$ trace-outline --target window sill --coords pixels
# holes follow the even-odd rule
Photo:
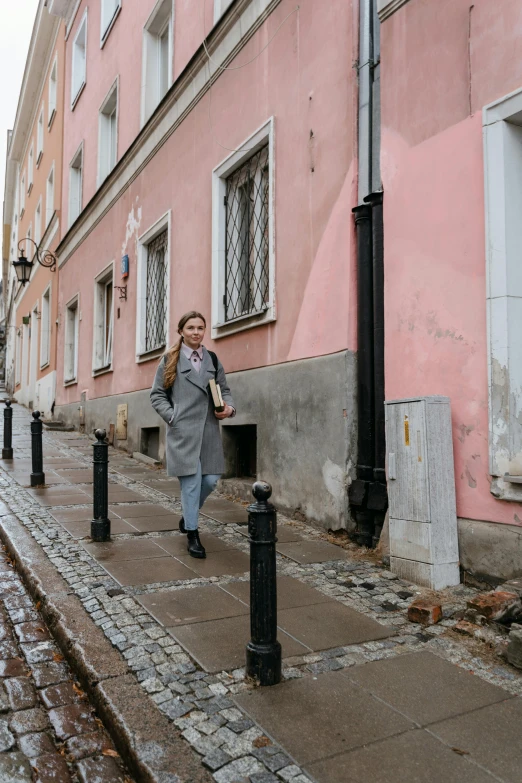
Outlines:
[[[22,219],[25,213],[25,208],[23,208],[20,213],[20,219]]]
[[[50,362],[48,361],[47,361],[42,365],[40,365],[40,371],[42,371],[46,369],[50,366]]]
[[[113,372],[112,364],[97,369],[93,369],[92,374],[93,377],[97,377],[104,374]]]
[[[64,387],[75,385],[78,383],[76,377],[66,380],[64,380]]]
[[[144,363],[156,359],[160,358],[164,355],[166,346],[164,345],[157,348],[144,353],[136,355],[136,363]]]
[[[121,11],[121,3],[120,3],[106,29],[101,38],[100,43],[100,49],[103,49],[113,27]]]
[[[84,81],[77,92],[75,97],[72,99],[71,106],[71,111],[74,111],[78,101],[82,94],[84,90],[86,85],[86,81]]]
[[[39,152],[36,161],[36,167],[39,168],[43,155],[43,150]]]
[[[33,187],[33,183],[31,183],[28,187],[27,194],[30,195],[32,191]]]
[[[226,323],[219,323],[212,326],[211,335],[213,339],[217,339],[249,329],[264,325],[276,321],[275,310],[273,306],[269,306],[266,310],[240,317]]]
[[[49,118],[48,123],[48,130],[50,131],[54,121],[54,119],[56,115],[56,111],[57,110],[53,109]]]

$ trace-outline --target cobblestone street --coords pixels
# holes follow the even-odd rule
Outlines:
[[[0,555],[0,677],[0,781],[7,783],[28,783],[33,780],[60,783],[99,781],[103,783],[131,783],[131,777],[124,769],[114,746],[86,695],[78,683],[53,639],[34,601],[27,592],[6,553],[2,551]]]
[[[0,496],[6,505],[1,518],[2,537],[17,564],[27,562],[26,579],[33,580],[29,540],[44,576],[51,570],[57,598],[42,599],[42,611],[67,614],[67,600],[84,611],[86,635],[112,651],[96,672],[81,679],[106,704],[133,702],[135,712],[159,717],[163,738],[151,755],[149,738],[137,738],[124,706],[119,707],[121,724],[107,727],[119,736],[131,736],[135,764],[146,756],[148,778],[170,783],[196,779],[225,783],[299,783],[361,780],[440,781],[521,780],[519,750],[512,751],[507,761],[489,757],[480,721],[468,737],[464,717],[495,722],[508,744],[522,691],[521,673],[486,652],[486,648],[453,632],[474,589],[462,585],[442,593],[444,620],[429,628],[409,622],[405,613],[412,599],[428,592],[399,579],[371,559],[331,542],[342,538],[326,535],[282,515],[278,516],[279,638],[283,645],[284,683],[274,688],[254,689],[245,681],[244,652],[248,638],[248,548],[245,507],[215,496],[209,500],[201,519],[202,537],[209,553],[207,561],[189,562],[177,527],[180,511],[178,482],[110,448],[110,489],[113,543],[96,545],[90,542],[92,475],[90,438],[74,433],[44,433],[45,489],[30,490],[29,412],[14,406],[14,461],[2,461]],[[4,563],[2,579],[9,635],[11,621],[32,671],[62,672],[67,684],[46,694],[58,681],[37,680],[42,707],[28,706],[29,733],[42,731],[49,720],[60,742],[65,742],[65,757],[35,748],[45,763],[61,764],[62,773],[94,782],[93,764],[111,766],[117,776],[116,756],[103,754],[103,737],[70,678],[60,657],[64,652],[53,644],[11,565]],[[16,717],[8,718],[2,733],[5,764],[15,759],[28,776],[28,741],[17,740]],[[428,778],[408,777],[392,760],[404,753],[425,754],[430,760]],[[89,734],[89,740],[73,738],[56,715],[56,710],[82,714],[77,734]],[[379,774],[370,747],[388,747],[391,767]],[[7,683],[25,675],[22,659],[7,669]],[[79,642],[69,646],[71,665],[83,660]],[[15,659],[12,639],[1,645],[8,657]],[[4,702],[6,709],[15,687],[7,684]],[[52,702],[70,697],[71,704]],[[38,650],[38,660],[26,656]],[[42,639],[23,635],[43,633]]]

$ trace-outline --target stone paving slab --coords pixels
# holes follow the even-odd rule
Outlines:
[[[393,735],[402,733],[415,727],[412,721],[357,687],[339,672],[330,672],[313,679],[308,678],[286,682],[270,688],[264,688],[246,692],[234,698],[235,703],[245,710],[257,723],[268,728],[271,735],[301,764],[309,764],[332,755],[369,744]]]
[[[199,559],[193,558],[189,555],[182,556],[178,556],[178,560],[197,574],[202,577],[206,578],[211,577],[242,575],[250,571],[250,559],[245,553],[232,549],[226,550],[222,550],[211,553],[211,556],[204,559]]]
[[[99,562],[108,562],[132,560],[139,560],[164,556],[165,552],[154,541],[144,538],[140,538],[136,540],[119,540],[101,543],[86,543],[82,544],[86,551],[94,557]]]
[[[61,524],[72,522],[91,521],[93,512],[92,504],[87,505],[89,506],[83,508],[63,509],[56,510],[54,509],[50,511],[51,515]],[[110,511],[108,516],[111,520],[119,518],[119,515],[112,511]]]
[[[249,608],[217,586],[210,585],[202,587],[172,591],[158,592],[141,596],[137,599],[161,624],[167,627],[172,627],[249,614]]]
[[[88,499],[85,494],[76,493],[74,494],[69,494],[57,496],[35,496],[34,500],[40,504],[40,505],[45,507],[64,506],[71,506],[84,504]]]
[[[349,559],[348,553],[341,548],[323,541],[296,541],[298,542],[280,543],[276,545],[277,552],[301,564],[325,562],[342,559]]]
[[[472,760],[486,768],[503,780],[518,783],[522,778],[522,743],[520,737],[522,722],[522,699],[512,698],[430,726],[430,732],[449,746],[458,748]]]
[[[187,556],[187,537],[182,534],[172,536],[156,537],[153,542],[170,554],[176,557],[182,557]],[[213,554],[217,552],[231,549],[230,545],[218,537],[202,532],[201,539],[208,554]],[[134,520],[131,521],[134,525]]]
[[[278,613],[278,626],[314,651],[329,649],[337,647],[388,638],[396,633],[395,629],[382,625],[369,617],[337,602],[333,602],[326,607],[322,604],[318,604],[285,609],[281,609]]]
[[[285,543],[302,541],[303,537],[292,527],[288,525],[277,525],[277,539],[278,543]],[[249,536],[248,527],[239,528],[239,533],[247,539]]]
[[[423,730],[414,730],[394,737],[373,743],[368,746],[318,762],[307,765],[307,770],[320,783],[389,783],[394,780],[404,783],[493,783],[492,777],[485,771],[472,764],[468,758],[459,754],[438,741]]]
[[[108,499],[110,504],[118,503],[139,502],[143,501],[144,499],[143,495],[136,491],[120,487],[119,485],[109,484],[108,489]],[[93,496],[93,489],[92,485],[83,485],[82,490],[91,500]],[[79,484],[74,486],[78,488]]]
[[[179,522],[182,515],[174,514],[168,515],[161,515],[157,517],[128,517],[126,520],[132,527],[135,532],[137,531],[142,533],[159,532],[174,531],[179,529]],[[122,516],[127,517],[127,515]],[[186,552],[186,544],[185,549]]]
[[[201,511],[202,514],[210,517],[220,522],[228,524],[242,524],[246,525],[248,521],[248,514],[246,508],[242,507],[237,504],[220,498],[210,497],[205,503]]]
[[[218,620],[167,628],[167,630],[207,672],[216,672],[235,669],[244,665],[246,644],[250,641],[250,619],[248,614],[234,617]],[[282,646],[282,653],[284,658],[307,654],[310,650],[284,633],[278,633],[278,639]]]
[[[428,652],[420,652],[391,659],[374,662],[347,670],[345,675],[355,684],[394,707],[420,725],[426,725],[511,698],[504,690],[488,683],[473,675]]]
[[[133,517],[151,517],[169,515],[173,512],[158,504],[151,504],[141,503],[130,506],[122,505],[119,506],[109,505],[109,511],[114,513],[123,518],[128,520]]]
[[[277,602],[278,610],[324,603],[333,601],[333,599],[321,592],[304,584],[295,578],[284,576],[277,576]],[[250,580],[242,581],[230,582],[222,586],[222,588],[249,606],[250,600]]]
[[[165,557],[151,558],[144,560],[101,562],[102,567],[122,586],[138,586],[160,583],[195,579],[197,575],[178,560],[165,555]]]
[[[60,522],[65,530],[75,539],[78,540],[83,538],[90,537],[91,521],[93,515],[91,510],[90,519],[76,522]],[[111,524],[111,535],[128,534],[135,534],[139,532],[137,528],[132,526],[123,520],[114,517],[110,518]]]

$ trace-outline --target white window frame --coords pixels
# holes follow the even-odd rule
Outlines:
[[[17,328],[16,335],[16,346],[15,369],[15,386],[21,384],[22,353],[23,344],[22,331],[22,326]]]
[[[137,305],[136,324],[136,362],[147,361],[156,357],[164,352],[164,347],[160,346],[149,351],[145,351],[146,301],[146,288],[148,245],[167,228],[167,251],[166,255],[167,269],[166,294],[166,344],[170,345],[171,337],[169,333],[170,317],[170,291],[171,269],[171,212],[170,210],[163,215],[138,238],[137,269],[137,288],[136,301]]]
[[[141,111],[141,125],[143,126],[152,114],[172,84],[173,74],[172,70],[173,58],[174,0],[158,0],[143,29],[142,64]],[[161,53],[161,38],[166,31],[168,35],[168,62],[166,90],[162,93],[160,85]]]
[[[22,218],[25,212],[25,205],[26,193],[25,184],[26,180],[25,179],[25,172],[21,175],[20,186],[20,218]]]
[[[48,90],[48,129],[50,129],[56,114],[57,106],[58,71],[58,56],[56,53],[50,72]]]
[[[44,148],[44,104],[42,104],[41,110],[38,118],[37,127],[37,151],[36,164],[37,168],[38,168],[42,159]]]
[[[68,206],[68,226],[70,227],[81,213],[83,206],[83,165],[84,143],[83,140],[79,147],[69,165],[69,183]]]
[[[483,108],[486,236],[486,282],[488,342],[489,416],[489,457],[492,494],[504,500],[522,501],[522,426],[519,421],[522,410],[522,268],[520,261],[520,248],[522,240],[522,225],[518,210],[522,209],[522,90],[518,90]]]
[[[34,247],[31,241],[26,241],[26,257],[30,260],[32,260],[34,253]],[[32,225],[31,221],[27,230],[27,240],[31,240],[33,236]],[[34,270],[34,266],[32,271]]]
[[[65,308],[64,329],[65,333],[64,346],[64,386],[72,385],[77,383],[78,367],[79,324],[80,318],[80,294],[78,293],[67,302]],[[71,312],[76,314],[71,318]]]
[[[92,376],[112,371],[112,363],[114,339],[114,312],[115,308],[114,285],[114,262],[111,262],[104,270],[97,275],[94,282],[93,334]],[[110,283],[112,290],[108,325],[106,320],[107,310],[107,288]],[[106,338],[106,329],[109,334],[108,342]]]
[[[40,196],[35,212],[34,235],[34,240],[37,246],[40,244],[42,236],[42,197]]]
[[[238,150],[232,153],[213,170],[212,219],[212,326],[211,335],[214,339],[274,321],[276,317],[275,284],[276,261],[275,254],[275,122],[273,116],[247,139],[238,145]],[[226,209],[225,202],[227,178],[260,148],[268,142],[268,161],[269,183],[269,298],[266,308],[259,312],[246,315],[229,322],[225,322],[224,298],[225,292],[226,232]]]
[[[45,369],[50,363],[51,328],[51,284],[49,284],[43,293],[40,307],[41,317],[40,344],[40,370]]]
[[[119,113],[119,79],[118,77],[112,85],[99,110],[98,135],[98,161],[97,184],[99,187],[116,165],[118,159]],[[115,122],[114,133],[114,139],[112,135],[113,127],[113,117]],[[111,107],[114,101],[114,108]]]
[[[27,169],[28,175],[27,189],[27,193],[30,194],[32,190],[33,186],[34,174],[34,143],[31,143],[28,156],[28,165]]]
[[[226,10],[233,1],[234,0],[214,0],[214,23],[216,23]]]
[[[121,10],[122,0],[101,0],[100,5],[100,47],[102,49],[110,33]],[[109,19],[107,19],[107,13],[106,9],[109,4],[114,5],[115,1],[115,7]]]
[[[46,180],[46,207],[45,228],[47,228],[51,221],[55,211],[55,163],[54,160]],[[53,182],[50,184],[51,177]]]
[[[78,26],[73,42],[71,55],[72,59],[71,68],[71,108],[74,108],[86,84],[87,76],[87,55],[88,33],[88,9],[86,9]],[[78,39],[84,30],[84,34],[83,57],[80,57]]]

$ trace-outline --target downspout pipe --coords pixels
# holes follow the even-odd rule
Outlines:
[[[386,453],[385,424],[385,361],[384,280],[383,215],[383,192],[373,193],[364,200],[371,206],[372,218],[372,277],[373,327],[372,331],[374,408],[373,413],[374,436],[373,477],[368,491],[367,510],[373,513],[373,522],[372,545],[376,546],[379,540],[388,504],[385,467]]]
[[[375,439],[374,428],[374,368],[373,345],[373,275],[372,252],[372,207],[366,203],[353,208],[357,237],[357,309],[358,313],[357,384],[358,416],[358,450],[356,479],[350,484],[349,499],[352,513],[356,523],[355,540],[362,546],[372,546],[374,530],[373,512],[368,510],[367,503],[374,472]]]

